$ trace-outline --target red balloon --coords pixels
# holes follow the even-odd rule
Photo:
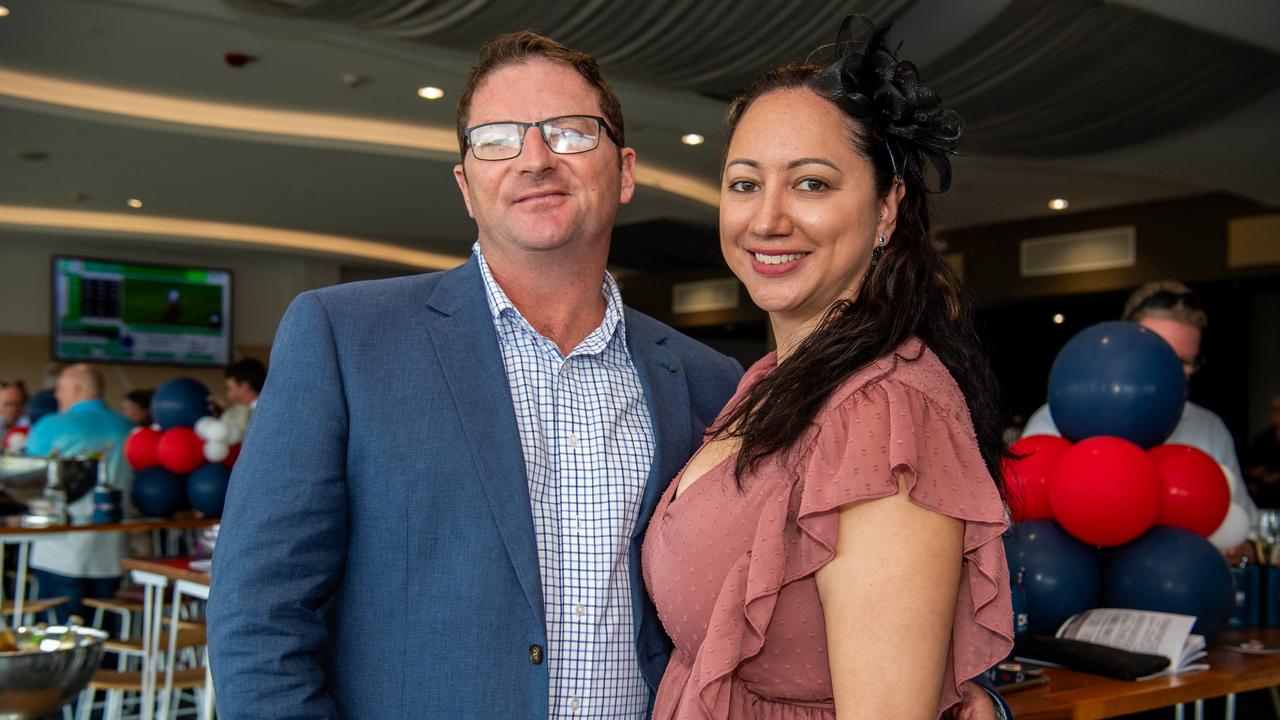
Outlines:
[[[1160,510],[1160,480],[1153,463],[1139,446],[1122,438],[1099,436],[1080,441],[1062,454],[1050,472],[1049,481],[1050,502],[1056,521],[1072,535],[1085,542],[1101,546],[1117,546],[1136,539],[1152,526]]]
[[[205,463],[203,448],[205,442],[189,427],[174,427],[162,432],[158,443],[156,454],[160,464],[166,469],[177,474],[187,474]]]
[[[236,460],[240,453],[242,445],[241,443],[237,443],[230,446],[228,454],[226,458],[221,463],[227,467],[233,467]]]
[[[124,444],[124,452],[126,460],[134,470],[141,470],[159,464],[159,460],[157,456],[157,447],[161,436],[160,432],[149,427],[143,427],[135,430],[129,435]]]
[[[1064,452],[1071,447],[1071,443],[1063,438],[1049,435],[1034,435],[1022,438],[1011,445],[1010,450],[1019,459],[1006,459],[1001,463],[1006,487],[1006,497],[1014,522],[1037,519],[1053,519],[1049,498],[1048,476],[1050,470]]]
[[[13,427],[4,433],[3,437],[0,441],[0,453],[11,452],[17,452],[26,446],[26,439],[29,433],[29,426],[23,426],[21,427]]]
[[[1162,487],[1160,512],[1155,524],[1177,526],[1208,538],[1218,529],[1230,508],[1230,491],[1225,476],[1217,462],[1203,451],[1187,445],[1171,444],[1151,448],[1147,453],[1158,473]]]

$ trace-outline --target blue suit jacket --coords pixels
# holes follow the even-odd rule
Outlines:
[[[546,646],[543,599],[527,481],[511,396],[475,257],[459,268],[442,273],[332,287],[302,294],[292,303],[279,328],[265,388],[230,484],[215,558],[209,611],[210,653],[221,718],[546,718],[548,697],[547,664],[531,662],[530,645]],[[648,399],[657,448],[629,549],[638,659],[649,683],[656,688],[670,649],[640,578],[640,539],[661,492],[700,443],[702,432],[735,390],[741,366],[643,315],[626,311],[627,341]]]

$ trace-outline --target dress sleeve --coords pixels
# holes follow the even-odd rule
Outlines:
[[[898,473],[904,474],[910,498],[916,505],[964,521],[963,563],[940,711],[960,701],[959,684],[976,676],[1006,657],[1012,647],[1013,633],[1009,578],[1001,537],[1007,526],[1004,507],[979,451],[965,402],[949,376],[944,377],[927,393],[889,377],[866,385],[824,410],[798,482],[797,541],[787,562],[795,566],[786,575],[801,576],[815,573],[835,556],[840,508],[852,502],[886,497],[899,492]]]

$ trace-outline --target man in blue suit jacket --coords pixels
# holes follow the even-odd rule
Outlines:
[[[660,494],[694,451],[743,372],[739,364],[624,306],[605,269],[615,212],[633,195],[635,152],[625,146],[620,106],[593,59],[532,33],[515,33],[486,44],[461,96],[458,121],[462,160],[454,172],[480,237],[471,259],[445,273],[335,287],[302,294],[291,304],[278,331],[266,385],[229,489],[214,567],[209,613],[210,653],[222,718],[594,718],[645,719],[671,648],[640,579],[640,541]]]
[[[554,119],[539,127],[494,127],[464,134],[458,181],[480,232],[476,253],[458,269],[436,274],[340,286],[302,294],[292,303],[279,328],[265,389],[229,489],[215,562],[209,612],[210,648],[221,718],[450,718],[645,717],[670,649],[640,579],[639,543],[654,505],[736,386],[741,365],[622,305],[605,269],[613,219],[634,190],[634,151],[624,146],[618,104],[591,58],[528,33],[500,39],[484,54],[464,96],[460,125]],[[580,518],[556,517],[557,499],[565,509],[579,491],[591,499]],[[571,577],[583,567],[606,568],[595,576]],[[494,160],[503,142],[520,154]],[[576,580],[590,600],[570,598]],[[583,431],[554,437],[584,418]],[[572,545],[574,522],[588,543]],[[593,380],[574,388],[578,368]],[[575,410],[585,387],[591,408]]]

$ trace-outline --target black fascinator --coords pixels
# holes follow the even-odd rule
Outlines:
[[[943,105],[937,93],[920,82],[917,69],[911,62],[898,60],[895,51],[888,48],[885,41],[888,26],[878,30],[866,16],[850,15],[843,20],[835,44],[830,46],[835,60],[819,74],[818,81],[834,102],[855,118],[878,130],[884,140],[896,173],[905,180],[913,181],[930,192],[944,192],[949,188],[951,177],[949,155],[954,154],[963,133],[964,123],[959,114]],[[930,187],[923,166],[924,157],[930,161],[937,173],[936,187]]]

